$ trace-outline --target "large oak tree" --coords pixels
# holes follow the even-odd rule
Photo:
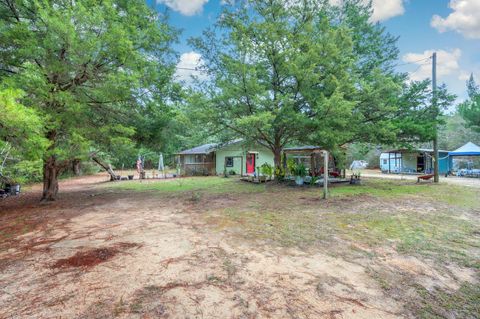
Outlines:
[[[135,136],[135,118],[141,117],[152,105],[167,98],[166,89],[170,84],[175,65],[170,46],[177,34],[158,13],[148,7],[144,0],[84,0],[80,1],[60,0],[0,0],[0,75],[8,85],[20,88],[26,93],[22,101],[25,106],[33,109],[42,118],[45,134],[49,144],[43,158],[43,200],[54,200],[58,190],[58,176],[63,169],[69,166],[71,161],[85,154],[98,145],[114,145]]]

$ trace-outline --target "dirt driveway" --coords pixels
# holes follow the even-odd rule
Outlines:
[[[445,177],[440,175],[440,182],[452,185],[456,185],[469,187],[480,188],[480,178],[472,178],[451,176]],[[376,178],[408,180],[416,181],[418,176],[414,175],[396,174],[385,174],[378,170],[370,169],[366,169],[361,171],[364,177],[371,177]]]
[[[347,239],[350,233],[336,232],[322,225],[342,223],[331,212],[344,210],[348,219],[356,211],[366,210],[383,202],[369,197],[350,197],[320,202],[313,192],[288,189],[267,189],[261,192],[233,180],[224,185],[246,192],[212,193],[208,191],[160,192],[151,190],[135,191],[105,187],[104,175],[70,180],[62,183],[60,200],[43,206],[37,202],[38,191],[36,187],[19,199],[12,198],[0,203],[0,261],[0,318],[325,318],[398,318],[415,317],[416,305],[408,300],[417,296],[416,285],[428,292],[443,291],[456,292],[465,285],[477,287],[478,274],[474,269],[452,262],[438,266],[434,259],[399,253],[396,249],[398,243],[377,246]],[[462,210],[463,217],[478,216],[478,210]],[[432,207],[425,205],[419,208],[421,214],[429,214]],[[337,227],[354,230],[352,222]],[[271,212],[285,211],[283,220]],[[405,203],[406,210],[415,207]]]

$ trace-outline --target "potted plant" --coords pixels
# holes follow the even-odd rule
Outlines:
[[[273,172],[273,168],[270,164],[266,163],[264,163],[260,168],[261,174],[266,178],[267,176],[270,181],[272,178]]]
[[[358,172],[354,172],[351,176],[350,184],[355,185],[357,185],[361,183],[361,174],[359,170]]]
[[[305,165],[304,167],[303,163],[301,163],[294,166],[293,172],[295,176],[295,183],[298,185],[303,185],[304,183],[304,179],[306,175],[307,171]]]
[[[6,193],[10,195],[18,195],[20,192],[20,187],[21,189],[19,182],[11,178],[6,178],[5,181],[5,193]]]

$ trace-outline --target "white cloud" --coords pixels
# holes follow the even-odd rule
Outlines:
[[[373,6],[373,10],[372,21],[384,21],[396,16],[403,15],[405,11],[403,4],[403,0],[373,0],[372,4]]]
[[[198,68],[202,66],[203,63],[201,55],[197,52],[191,51],[192,52],[183,53],[180,57],[175,74],[175,78],[180,81],[190,82],[193,80],[193,76],[200,80],[204,80],[208,77],[204,72],[198,71]]]
[[[375,22],[387,20],[396,16],[403,15],[405,11],[404,6],[404,0],[373,0],[372,2],[373,12],[371,20]],[[337,6],[342,4],[344,2],[341,0],[329,0],[331,4]],[[369,2],[369,0],[362,0],[365,4]]]
[[[410,74],[410,79],[416,81],[423,80],[431,77],[432,70],[431,59],[429,59],[435,51],[437,52],[437,76],[441,82],[443,77],[454,75],[460,77],[462,71],[459,66],[459,60],[462,53],[460,49],[456,48],[451,51],[442,50],[427,50],[422,53],[408,53],[403,56],[402,60],[407,63],[411,63],[418,66]]]
[[[157,0],[158,5],[159,4],[163,4],[180,13],[187,16],[191,16],[202,12],[204,4],[205,4],[209,1],[207,0]]]
[[[442,33],[452,29],[467,38],[480,38],[480,0],[450,0],[449,7],[454,11],[445,18],[435,15],[432,17],[431,26],[435,28]]]

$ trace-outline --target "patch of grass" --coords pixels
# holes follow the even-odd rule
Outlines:
[[[478,226],[469,221],[449,216],[445,214],[420,214],[413,212],[405,212],[393,214],[382,212],[369,212],[365,213],[325,213],[322,222],[329,226],[328,231],[349,241],[362,243],[371,246],[393,245],[400,252],[406,254],[419,254],[442,260],[453,260],[465,266],[479,268],[480,264],[477,256],[470,252],[480,247],[477,237],[475,233]]]
[[[220,228],[234,227],[235,228],[241,227],[243,235],[249,238],[254,238],[273,241],[285,246],[304,246],[320,240],[324,239],[324,233],[319,229],[323,226],[316,221],[317,216],[311,212],[297,211],[271,211],[241,210],[234,208],[229,208],[224,210],[220,216],[211,216],[209,220]]]
[[[108,188],[121,190],[136,191],[156,191],[164,193],[170,193],[192,191],[201,191],[214,194],[233,193],[243,193],[264,192],[266,188],[265,185],[255,185],[251,183],[242,182],[237,179],[217,177],[212,176],[210,177],[191,177],[162,180],[125,181],[106,184]]]
[[[480,286],[475,284],[464,284],[456,291],[452,292],[436,288],[430,291],[421,286],[415,286],[417,294],[421,298],[415,298],[415,300],[410,300],[410,303],[415,312],[416,317],[423,318],[478,318],[480,311]]]
[[[343,185],[330,188],[330,193],[332,197],[339,197],[347,195],[369,195],[382,198],[394,198],[411,196],[422,197],[427,201],[438,201],[449,205],[467,208],[475,208],[480,209],[480,204],[478,200],[479,189],[447,184],[418,184],[410,180],[393,180],[369,178],[362,180],[363,184],[358,186]]]

